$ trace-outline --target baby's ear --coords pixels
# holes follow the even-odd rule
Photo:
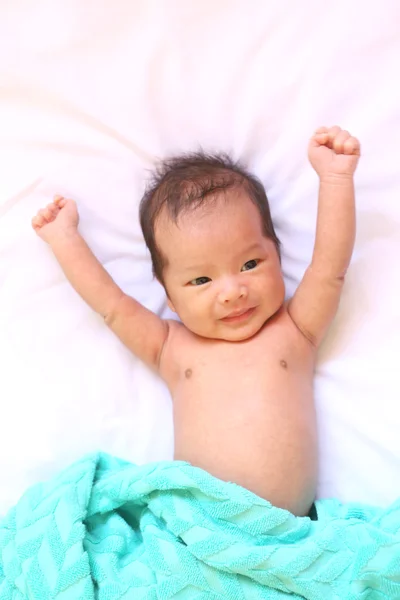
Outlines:
[[[175,312],[176,314],[176,310],[170,298],[164,282],[162,281],[157,277],[156,276],[157,281],[162,285],[166,294],[167,300],[167,305],[171,311]]]
[[[172,303],[172,302],[168,296],[167,294],[167,304],[171,311],[175,312],[176,314],[176,311],[173,304]]]

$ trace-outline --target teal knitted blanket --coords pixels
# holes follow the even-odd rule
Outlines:
[[[97,454],[83,458],[49,482],[35,486],[26,493],[0,524],[0,600],[76,600],[97,598],[101,600],[216,599],[244,600],[298,598],[314,600],[347,599],[400,599],[400,501],[386,510],[360,505],[342,505],[336,501],[317,502],[318,521],[295,517],[287,511],[277,508],[237,485],[223,482],[184,462],[165,462],[136,466],[104,454]]]

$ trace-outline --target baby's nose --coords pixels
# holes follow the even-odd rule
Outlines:
[[[219,294],[219,301],[224,304],[231,303],[243,298],[247,298],[247,288],[242,284],[234,280],[227,280],[224,284]]]

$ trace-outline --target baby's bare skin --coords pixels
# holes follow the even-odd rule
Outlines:
[[[162,377],[168,385],[174,404],[175,458],[188,461],[218,477],[241,485],[297,515],[306,515],[315,496],[317,476],[317,441],[313,389],[313,376],[316,351],[337,310],[345,274],[351,257],[355,232],[354,173],[360,153],[359,142],[348,133],[334,127],[319,129],[310,141],[309,158],[320,179],[317,231],[312,261],[292,298],[284,304],[284,286],[279,257],[274,243],[265,236],[259,213],[243,188],[214,198],[211,203],[182,216],[175,222],[161,212],[155,227],[156,241],[166,259],[162,278],[170,308],[177,313],[181,321],[164,321],[121,291],[92,253],[78,231],[79,216],[74,201],[58,197],[34,218],[32,224],[38,235],[49,244],[70,282],[86,302],[103,317],[108,325],[127,347]]]
[[[314,498],[317,472],[316,427],[312,385],[315,353],[314,349],[294,325],[284,306],[253,338],[237,343],[200,338],[176,322],[171,323],[171,331],[161,364],[161,374],[167,383],[174,401],[175,458],[188,461],[222,479],[240,484],[277,506],[289,508],[297,514],[307,514]]]

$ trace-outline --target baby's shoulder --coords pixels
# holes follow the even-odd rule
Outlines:
[[[257,337],[262,344],[274,346],[285,346],[293,348],[298,348],[303,351],[308,349],[313,350],[309,342],[298,328],[292,319],[286,305],[285,303],[277,313],[264,324]]]
[[[166,322],[168,326],[168,332],[169,330],[168,336],[170,341],[176,341],[176,338],[186,337],[188,331],[186,327],[179,321],[174,319],[167,319]]]
[[[163,378],[168,377],[169,373],[174,370],[176,364],[179,356],[188,351],[191,346],[191,339],[193,335],[181,322],[173,319],[166,320],[168,328],[168,334],[164,346],[160,362],[160,371]]]

